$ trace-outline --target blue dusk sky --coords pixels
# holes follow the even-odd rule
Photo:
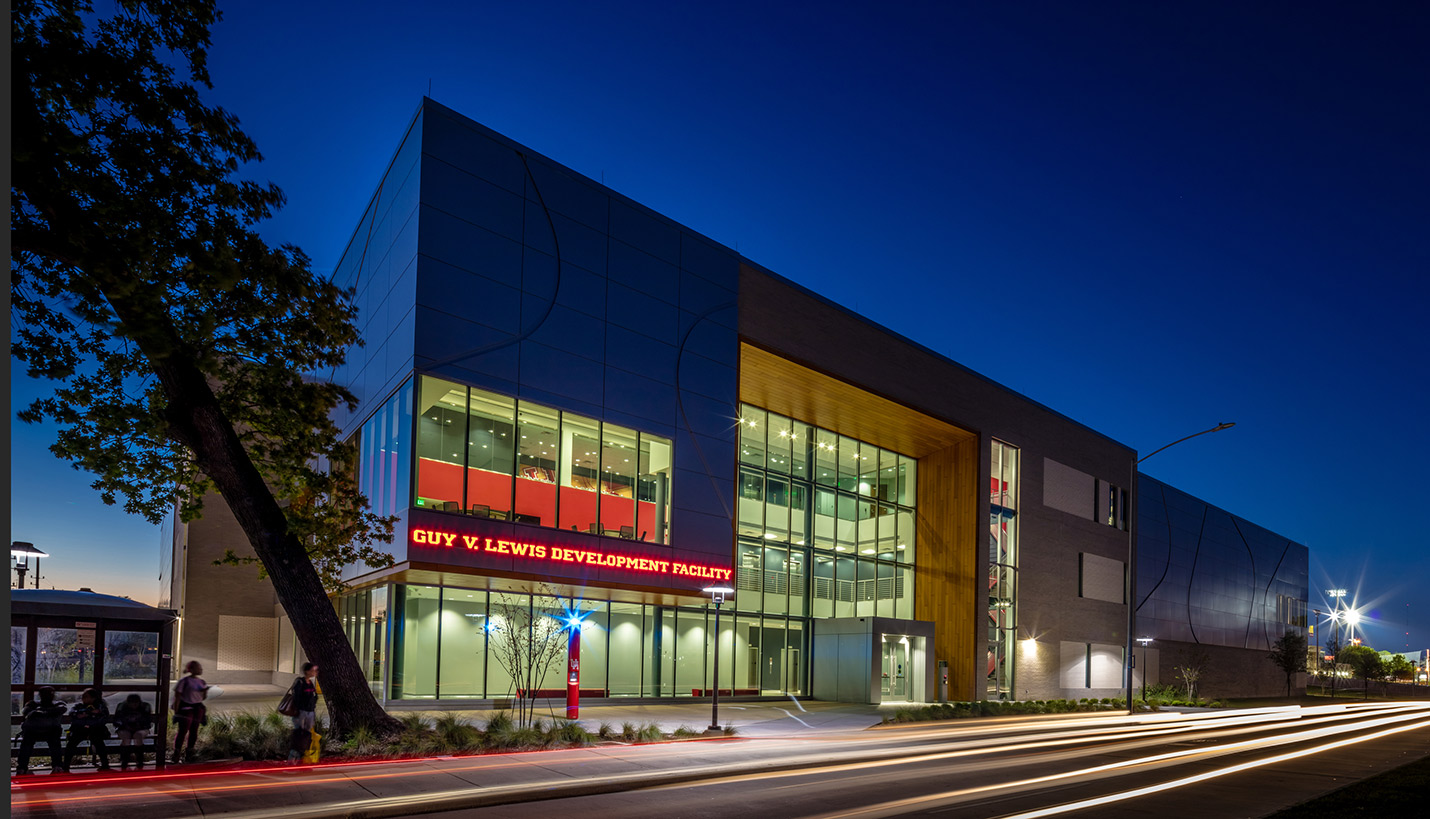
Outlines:
[[[289,3],[231,2],[213,36],[211,100],[236,113],[267,159],[245,172],[284,187],[290,204],[263,229],[269,239],[301,245],[325,273],[334,265],[424,93],[433,98],[843,304],[1144,453],[1224,420],[1237,427],[1187,442],[1144,463],[1145,472],[1311,548],[1311,606],[1324,605],[1324,588],[1347,587],[1369,619],[1364,636],[1377,647],[1400,651],[1430,648],[1426,522],[1427,274],[1430,270],[1430,10],[1421,4],[1033,3]],[[47,454],[53,430],[14,423],[12,536],[51,552],[46,582],[156,599],[159,529],[101,504],[85,477]],[[44,388],[12,374],[15,406]]]

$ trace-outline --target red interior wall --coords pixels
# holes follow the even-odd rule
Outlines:
[[[418,496],[434,500],[462,502],[462,466],[427,458],[419,458]],[[658,533],[652,531],[656,517],[656,504],[613,495],[600,495],[600,520],[604,529],[615,532],[622,526],[635,526],[634,514],[639,503],[640,525],[646,529],[645,540],[654,541]],[[512,477],[484,470],[466,470],[466,509],[473,504],[486,504],[494,511],[507,511],[512,491]],[[556,485],[520,477],[516,486],[516,513],[537,517],[541,525],[555,526]],[[571,487],[560,487],[562,528],[586,532],[590,524],[597,521],[597,492]],[[638,528],[634,534],[638,539],[642,533]]]

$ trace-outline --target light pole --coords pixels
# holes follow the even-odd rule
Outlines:
[[[1146,652],[1148,645],[1155,640],[1150,637],[1137,638],[1137,642],[1141,644],[1142,650],[1142,664],[1143,668],[1142,673],[1143,680],[1142,689],[1142,701],[1146,701],[1145,691],[1146,687],[1146,677],[1147,673],[1146,662]]]
[[[32,555],[35,559],[34,572],[34,587],[39,589],[39,557],[49,556],[44,552],[34,547],[32,543],[13,540],[11,550],[12,559],[15,561],[14,570],[17,576],[16,588],[23,589],[25,585],[25,575],[30,569],[28,561]]]
[[[1133,698],[1134,691],[1132,663],[1136,605],[1135,596],[1136,553],[1135,542],[1136,521],[1135,514],[1135,504],[1138,467],[1142,462],[1168,448],[1201,435],[1221,431],[1235,426],[1235,422],[1223,422],[1214,427],[1200,431],[1171,442],[1133,461],[1131,465],[1128,492],[1129,505],[1133,507],[1125,510],[1128,535],[1128,559],[1125,583],[1125,595],[1128,609],[1125,653],[1128,660],[1125,670],[1126,688],[1126,702],[1129,714],[1135,713]]]
[[[1317,609],[1313,608],[1313,612],[1315,624],[1314,633],[1316,642],[1315,646],[1316,668],[1318,673],[1323,664],[1321,657],[1319,638],[1321,626],[1320,616],[1321,612]]]
[[[715,608],[714,637],[713,643],[714,647],[713,681],[712,698],[712,717],[709,729],[713,731],[721,730],[718,719],[719,677],[719,642],[720,632],[719,628],[721,607],[727,594],[734,594],[734,589],[727,586],[716,585],[704,588],[703,592],[711,595]]]

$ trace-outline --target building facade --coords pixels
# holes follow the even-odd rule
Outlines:
[[[1181,685],[1181,667],[1202,667],[1197,686],[1203,697],[1284,695],[1285,675],[1267,659],[1273,643],[1289,630],[1308,634],[1307,600],[1309,548],[1143,474],[1139,476],[1136,637],[1152,638],[1136,650],[1138,666],[1146,671],[1147,684]]]
[[[512,641],[542,622],[579,630],[582,697],[691,697],[718,689],[733,696],[807,696],[861,702],[1118,696],[1124,685],[1134,450],[803,288],[739,254],[430,100],[423,100],[334,272],[336,281],[355,290],[363,343],[331,377],[357,394],[360,406],[336,420],[359,444],[358,477],[376,512],[397,518],[393,566],[376,572],[353,566],[336,604],[373,688],[383,699],[461,703],[510,697],[525,685],[511,671]],[[290,628],[275,611],[273,675],[281,680],[301,658]],[[534,686],[542,690],[565,688],[567,666],[557,663]],[[717,622],[707,587],[733,587]]]

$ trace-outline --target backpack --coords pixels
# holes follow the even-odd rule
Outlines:
[[[296,686],[296,679],[294,685],[289,688],[281,699],[276,710],[280,715],[288,717],[294,717],[298,715],[298,710],[294,701],[294,689]]]

